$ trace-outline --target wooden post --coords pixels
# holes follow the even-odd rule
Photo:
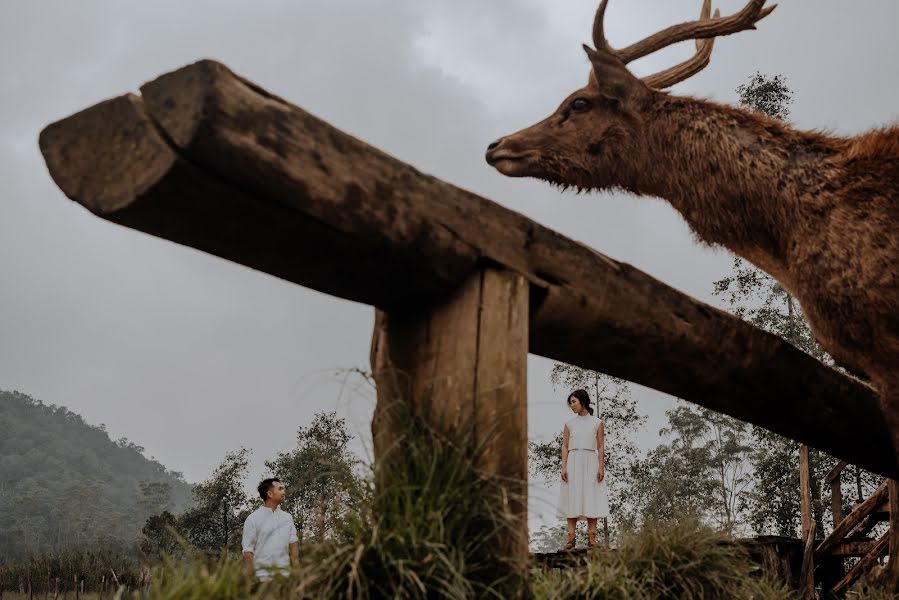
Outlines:
[[[842,497],[841,482],[839,478],[831,483],[832,494],[831,501],[834,527],[837,527],[843,518],[842,511]]]
[[[888,532],[889,538],[889,561],[886,569],[884,573],[884,586],[888,591],[895,592],[899,592],[899,482],[891,479],[888,484],[889,494],[889,528]]]
[[[377,383],[377,404],[372,424],[375,460],[382,460],[403,433],[400,423],[395,422],[397,402],[406,403],[439,431],[474,423],[474,443],[486,446],[479,469],[502,477],[512,503],[511,509],[518,515],[519,527],[514,539],[498,540],[497,557],[512,558],[514,569],[525,577],[527,565],[527,443],[526,380],[529,286],[525,278],[509,271],[487,267],[474,273],[448,297],[434,304],[377,312],[371,352],[372,369]]]
[[[800,444],[799,455],[801,514],[801,538],[803,542],[803,560],[800,581],[800,593],[803,598],[814,599],[814,565],[813,561],[814,547],[814,534],[815,528],[811,513],[810,480],[809,449],[806,444]]]
[[[834,529],[838,526],[843,517],[842,510],[842,504],[841,473],[848,465],[848,461],[842,460],[837,463],[825,477],[825,482],[831,485],[831,503]]]
[[[800,597],[804,600],[816,600],[815,590],[814,567],[814,537],[816,523],[812,521],[808,531],[805,535],[803,546],[803,554],[799,582],[799,587]]]

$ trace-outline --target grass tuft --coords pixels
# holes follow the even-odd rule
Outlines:
[[[638,600],[661,599],[694,600],[728,599],[741,600],[757,599],[772,600],[794,598],[786,586],[751,577],[754,566],[745,551],[726,536],[693,522],[686,522],[677,525],[662,527],[647,527],[638,533],[626,535],[618,552],[593,552],[581,567],[545,572],[537,570],[532,572],[531,585],[535,597],[549,600],[578,599]]]

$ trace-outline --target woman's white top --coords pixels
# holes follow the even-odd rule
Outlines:
[[[601,423],[600,419],[590,414],[583,416],[575,416],[566,423],[569,431],[569,450],[597,450],[597,431]]]

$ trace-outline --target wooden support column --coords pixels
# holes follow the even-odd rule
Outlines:
[[[847,461],[841,459],[825,477],[825,482],[831,486],[831,503],[833,519],[833,525],[836,529],[843,517],[843,508],[842,504],[843,502],[841,484],[841,473],[848,465]]]
[[[527,439],[526,370],[528,347],[529,283],[520,275],[499,268],[487,267],[475,271],[457,289],[437,303],[377,311],[371,353],[372,368],[377,385],[377,405],[372,425],[376,461],[384,459],[403,434],[402,424],[395,421],[399,401],[423,416],[439,432],[470,424],[474,426],[474,445],[486,445],[478,468],[501,477],[519,522],[517,534],[512,539],[498,540],[497,554],[511,557],[522,576],[526,573],[527,551]]]
[[[814,548],[814,522],[812,518],[811,503],[810,480],[809,446],[801,443],[799,452],[801,515],[801,538],[803,542],[803,558],[800,579],[800,594],[803,599],[815,597],[814,586],[814,564],[813,560]]]

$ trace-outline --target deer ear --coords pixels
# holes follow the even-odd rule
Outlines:
[[[595,50],[586,45],[582,45],[592,65],[592,69],[589,77],[588,84],[597,86],[601,94],[621,100],[641,95],[648,89],[644,83],[632,74],[620,60],[613,53],[603,50]]]

